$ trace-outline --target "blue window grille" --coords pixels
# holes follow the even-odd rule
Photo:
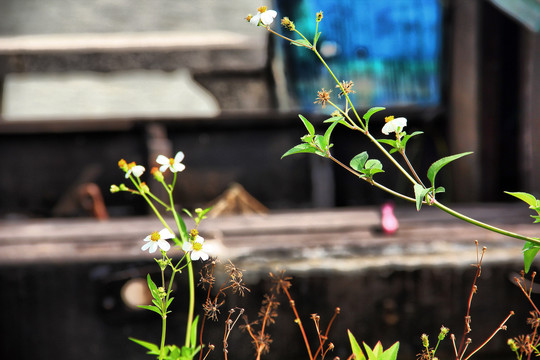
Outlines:
[[[315,19],[317,11],[323,11],[324,17],[318,27],[322,34],[317,47],[340,80],[353,80],[355,93],[351,97],[357,107],[384,106],[437,106],[441,100],[441,75],[442,7],[440,0],[304,0],[298,1],[275,0],[279,18],[286,16],[295,22],[296,26],[308,39],[313,38],[316,23]],[[278,55],[283,56],[289,89],[301,108],[309,110],[314,109],[315,91],[321,88],[336,90],[335,83],[312,52],[280,40],[278,44]],[[279,31],[294,38],[299,37],[283,28]]]

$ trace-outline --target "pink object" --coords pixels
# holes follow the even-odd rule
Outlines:
[[[397,219],[394,214],[394,207],[393,203],[389,202],[383,205],[381,209],[381,223],[382,231],[386,234],[392,234],[397,231],[399,227],[399,223]]]

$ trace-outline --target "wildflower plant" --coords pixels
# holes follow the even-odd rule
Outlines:
[[[159,360],[167,359],[192,360],[198,353],[202,354],[203,344],[198,341],[197,330],[199,317],[195,315],[195,280],[193,266],[193,262],[198,260],[205,261],[209,259],[204,244],[204,238],[198,234],[198,227],[210,209],[196,209],[194,215],[187,211],[185,212],[194,220],[195,228],[188,232],[184,221],[176,210],[173,192],[179,173],[185,169],[183,152],[178,152],[173,159],[160,154],[155,161],[161,166],[152,168],[151,173],[154,179],[165,189],[168,198],[165,202],[152,193],[149,186],[141,178],[145,171],[144,167],[133,162],[128,162],[122,159],[118,163],[119,168],[125,173],[125,178],[132,182],[129,186],[125,184],[111,185],[111,193],[126,192],[143,197],[163,226],[163,229],[154,231],[143,239],[142,251],[147,251],[154,254],[159,248],[160,256],[155,259],[160,269],[161,274],[160,281],[156,284],[148,273],[147,282],[152,298],[152,305],[141,305],[140,307],[157,313],[162,320],[160,344],[156,344],[133,338],[131,340],[147,349],[149,354],[156,356]],[[167,318],[170,311],[170,306],[173,301],[172,292],[175,276],[180,274],[187,268],[189,288],[189,301],[185,340],[183,346],[166,345]],[[183,250],[183,256],[178,260],[173,260],[168,254],[172,247],[178,247]],[[171,214],[175,224],[176,233],[168,223],[163,213]],[[164,172],[169,171],[173,174],[173,179],[170,184],[165,181]],[[170,272],[170,276],[166,279],[165,272]]]
[[[337,98],[332,95],[332,90],[322,89],[318,91],[314,103],[326,107],[330,107],[335,110],[329,118],[323,121],[328,126],[322,134],[317,133],[313,124],[304,116],[300,114],[299,117],[308,133],[300,138],[301,143],[288,150],[282,157],[303,153],[314,154],[329,159],[360,179],[398,198],[414,203],[419,212],[423,205],[434,206],[447,213],[462,220],[490,231],[525,241],[523,250],[525,271],[528,272],[533,261],[540,248],[540,238],[527,236],[493,226],[464,215],[438,201],[437,195],[446,191],[436,180],[437,174],[448,164],[472,153],[466,152],[443,157],[432,164],[423,178],[418,175],[406,152],[408,142],[413,137],[424,134],[420,131],[406,133],[407,119],[403,117],[386,116],[382,127],[371,119],[375,114],[386,109],[382,107],[373,107],[360,115],[349,95],[354,93],[352,81],[342,80],[332,70],[318,50],[317,45],[321,35],[319,28],[323,15],[322,11],[316,14],[314,21],[316,22],[315,31],[310,37],[300,31],[289,17],[282,17],[281,26],[292,35],[284,35],[271,27],[272,21],[253,21],[254,16],[247,18],[251,23],[263,28],[293,45],[311,51],[316,59],[325,67],[330,77],[334,80],[339,91]],[[365,150],[346,162],[333,157],[331,135],[336,126],[343,126],[368,138],[385,158],[401,173],[410,184],[410,194],[405,194],[388,187],[376,180],[377,174],[384,172],[382,163],[379,159],[370,157]],[[532,216],[536,223],[540,222],[540,200],[526,192],[505,192],[529,204],[530,209],[537,213]],[[385,137],[380,138],[374,134],[380,131]],[[264,11],[258,10],[263,14],[268,11],[264,6]]]

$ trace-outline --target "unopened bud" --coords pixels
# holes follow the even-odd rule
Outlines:
[[[324,12],[321,11],[317,12],[316,17],[317,22],[320,22],[323,18],[323,13]]]
[[[283,17],[281,21],[281,25],[285,28],[290,31],[295,31],[295,27],[294,22],[289,19],[288,17]]]
[[[110,192],[112,193],[116,193],[120,191],[120,188],[116,185],[114,184],[110,186]]]
[[[429,348],[429,342],[428,335],[424,333],[424,334],[421,335],[422,344],[425,348]]]

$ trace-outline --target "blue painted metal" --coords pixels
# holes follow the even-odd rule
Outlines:
[[[276,0],[278,17],[288,16],[308,39],[313,39],[316,23],[315,14],[322,9],[324,17],[318,28],[322,33],[318,45],[319,51],[325,55],[326,60],[340,80],[351,80],[355,83],[353,100],[358,107],[403,105],[428,106],[439,105],[441,98],[442,5],[439,0],[303,0],[298,1]],[[287,41],[279,41],[280,53],[284,58],[289,88],[301,107],[308,110],[313,109],[316,92],[319,88],[335,89],[335,83],[314,55],[307,49],[289,45]],[[283,35],[298,37],[287,30],[281,29]]]

